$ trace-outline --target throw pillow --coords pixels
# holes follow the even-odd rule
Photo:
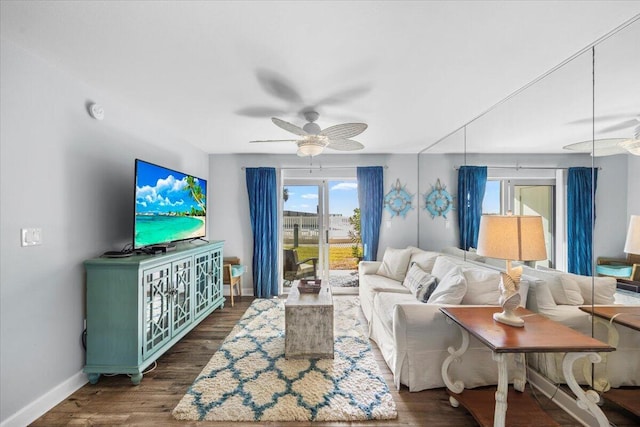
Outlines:
[[[594,292],[594,298],[592,298],[592,277],[588,276],[583,276],[569,273],[565,273],[560,275],[563,285],[568,286],[575,286],[579,288],[585,304],[615,304],[616,283],[616,279],[612,277],[597,277],[593,278]]]
[[[436,252],[426,251],[416,248],[412,248],[412,253],[410,259],[410,265],[415,263],[420,266],[420,268],[426,272],[430,273],[432,271],[436,258],[440,254]]]
[[[455,268],[459,266],[463,261],[444,255],[439,255],[436,259],[433,267],[431,271],[431,274],[437,277],[439,281],[443,279],[445,275]]]
[[[499,287],[500,281],[500,273],[496,271],[490,271],[477,268],[470,268],[463,271],[467,286],[467,290],[462,301],[462,305],[499,305],[500,291]]]
[[[449,271],[439,282],[434,291],[427,302],[430,304],[451,304],[455,305],[460,304],[467,290],[467,284],[461,269],[456,266]]]
[[[378,269],[377,274],[397,281],[402,282],[406,275],[411,254],[411,249],[408,248],[404,249],[386,248],[381,265]]]
[[[573,281],[562,281],[562,274],[555,273],[550,271],[546,271],[536,268],[534,276],[545,280],[556,304],[561,305],[580,305],[584,303],[583,296],[578,285]]]
[[[402,284],[411,291],[418,301],[426,303],[433,292],[437,285],[437,281],[436,277],[422,270],[415,262],[410,268]]]

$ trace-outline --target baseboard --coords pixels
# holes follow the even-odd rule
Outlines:
[[[580,408],[573,397],[560,388],[554,383],[542,375],[528,367],[527,369],[527,378],[531,386],[533,386],[580,423],[585,426],[589,427],[593,426],[596,427],[599,425],[597,419],[588,412]]]
[[[87,375],[80,371],[61,383],[21,409],[10,417],[0,423],[0,427],[22,427],[31,423],[86,384],[88,381]]]

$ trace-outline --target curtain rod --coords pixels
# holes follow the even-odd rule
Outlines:
[[[548,169],[553,170],[567,170],[570,168],[564,167],[542,166],[521,166],[517,165],[513,166],[506,166],[503,165],[499,166],[485,166],[489,169],[513,169],[517,170],[522,169],[537,169],[544,170]],[[454,166],[454,170],[459,170],[460,166]],[[596,169],[600,170],[603,168],[599,167]]]
[[[338,169],[353,169],[358,167],[360,166],[352,166],[320,166],[312,167],[314,166],[302,167],[276,167],[276,169],[285,170],[315,170]],[[243,166],[240,170],[246,170],[247,167]],[[381,167],[385,168],[383,169],[388,169],[388,166],[385,165]]]

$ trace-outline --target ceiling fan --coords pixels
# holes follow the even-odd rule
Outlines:
[[[632,138],[615,138],[597,139],[593,141],[585,141],[568,145],[562,148],[585,153],[590,153],[593,149],[593,156],[596,157],[631,153],[631,154],[640,156],[640,116],[602,129],[601,132],[609,132],[621,130],[631,127],[635,127]]]
[[[342,105],[366,94],[371,90],[371,86],[367,84],[344,88],[318,99],[310,99],[301,92],[291,80],[273,70],[265,69],[258,69],[255,74],[259,85],[266,93],[285,103],[283,106],[277,106],[257,105],[244,107],[236,111],[238,115],[257,118],[278,116],[297,115],[303,117],[306,112],[312,111],[316,112],[320,111],[324,113],[324,109],[328,106],[337,106]]]
[[[253,143],[276,142],[295,142],[298,148],[297,155],[301,157],[310,156],[315,156],[323,152],[324,148],[328,148],[340,151],[353,151],[365,148],[362,144],[349,138],[359,135],[367,129],[368,125],[363,123],[347,123],[335,125],[322,130],[316,122],[319,116],[318,112],[312,111],[305,111],[304,116],[307,122],[302,128],[283,120],[273,117],[272,122],[277,126],[302,138],[297,139],[277,140],[261,140],[249,141]]]

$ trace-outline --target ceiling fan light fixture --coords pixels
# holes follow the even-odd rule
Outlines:
[[[328,143],[328,138],[323,136],[316,136],[314,135],[297,142],[298,149],[297,152],[298,156],[304,157],[307,156],[315,156],[321,154]]]

